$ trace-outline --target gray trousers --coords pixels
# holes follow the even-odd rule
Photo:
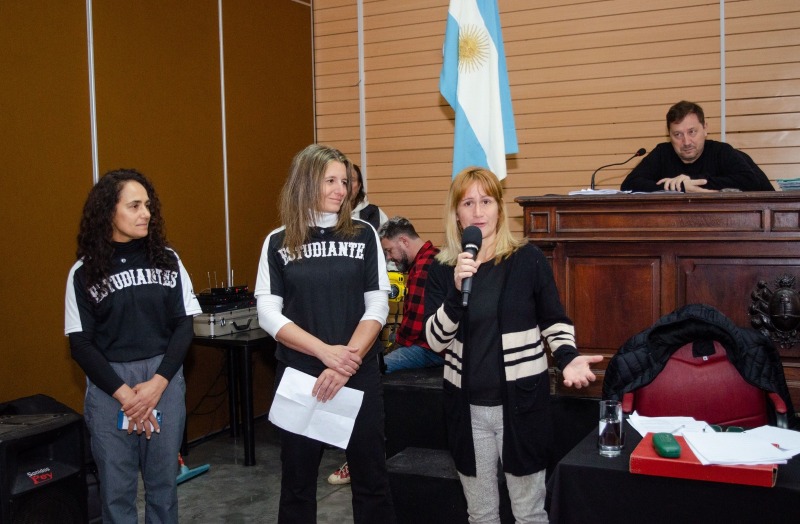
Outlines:
[[[497,478],[497,463],[502,459],[503,441],[503,406],[480,406],[470,405],[472,431],[476,462],[476,476],[459,475],[468,505],[469,522],[473,524],[500,524],[499,506],[500,502]],[[512,510],[517,524],[548,523],[548,516],[544,509],[545,493],[545,469],[533,474],[519,477],[506,473],[505,476],[511,502]]]
[[[150,440],[135,433],[128,435],[127,430],[117,430],[117,418],[121,407],[118,401],[101,390],[88,379],[84,408],[84,415],[91,437],[91,450],[98,469],[103,522],[107,524],[134,524],[138,523],[137,508],[137,495],[139,472],[141,471],[145,493],[145,523],[178,523],[177,476],[179,471],[178,456],[182,440],[186,415],[185,402],[185,382],[182,367],[168,384],[156,408],[163,414],[159,433],[153,433]],[[110,363],[118,375],[131,387],[152,378],[163,357],[158,356],[139,361],[123,363]]]

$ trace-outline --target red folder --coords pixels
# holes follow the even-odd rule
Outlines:
[[[630,457],[630,473],[700,480],[768,487],[773,487],[776,481],[777,473],[777,464],[753,465],[703,465],[696,457],[682,436],[675,437],[681,447],[681,458],[674,459],[664,458],[658,455],[652,445],[653,433],[648,433],[633,451]]]

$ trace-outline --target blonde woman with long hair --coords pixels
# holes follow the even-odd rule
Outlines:
[[[565,386],[578,388],[585,387],[596,378],[588,366],[602,360],[602,356],[580,356],[576,348],[573,324],[564,312],[549,263],[538,248],[512,236],[508,227],[502,188],[499,181],[490,170],[469,167],[457,175],[451,185],[446,205],[445,226],[445,244],[430,271],[425,294],[426,335],[431,348],[445,356],[444,393],[449,444],[467,501],[470,522],[500,523],[497,461],[501,460],[516,523],[548,522],[544,506],[547,452],[551,435],[551,420],[549,412],[549,380],[545,345],[563,373]],[[470,226],[478,227],[482,240],[476,258],[462,248],[462,233]],[[462,285],[467,277],[472,279],[471,297],[467,307],[462,302]]]
[[[276,388],[287,368],[292,368],[317,378],[310,394],[323,402],[332,399],[345,386],[363,391],[363,399],[346,452],[348,462],[353,465],[352,488],[354,522],[358,523],[395,522],[385,461],[384,416],[378,354],[382,349],[378,335],[387,317],[389,283],[383,254],[375,230],[365,222],[351,217],[353,201],[349,189],[353,165],[339,150],[321,145],[310,145],[296,155],[280,197],[280,215],[284,224],[270,233],[263,244],[255,291],[260,325],[277,340]],[[280,429],[282,473],[278,523],[308,523],[316,521],[316,486],[323,442]]]

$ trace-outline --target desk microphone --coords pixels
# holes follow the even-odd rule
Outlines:
[[[600,167],[593,173],[591,178],[590,189],[593,190],[595,189],[595,177],[596,173],[602,169],[609,167],[621,165],[625,164],[631,160],[636,157],[643,156],[646,152],[646,148],[640,148],[635,154],[623,162],[618,163],[614,163],[606,165]]]

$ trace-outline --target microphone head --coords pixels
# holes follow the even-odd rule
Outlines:
[[[641,156],[645,155],[646,151],[646,149],[644,148],[640,148],[636,153],[635,157],[636,156]]]
[[[471,245],[475,247],[476,251],[480,250],[482,243],[482,232],[478,227],[474,226],[468,226],[463,230],[462,237],[462,249],[466,252],[467,247]]]

